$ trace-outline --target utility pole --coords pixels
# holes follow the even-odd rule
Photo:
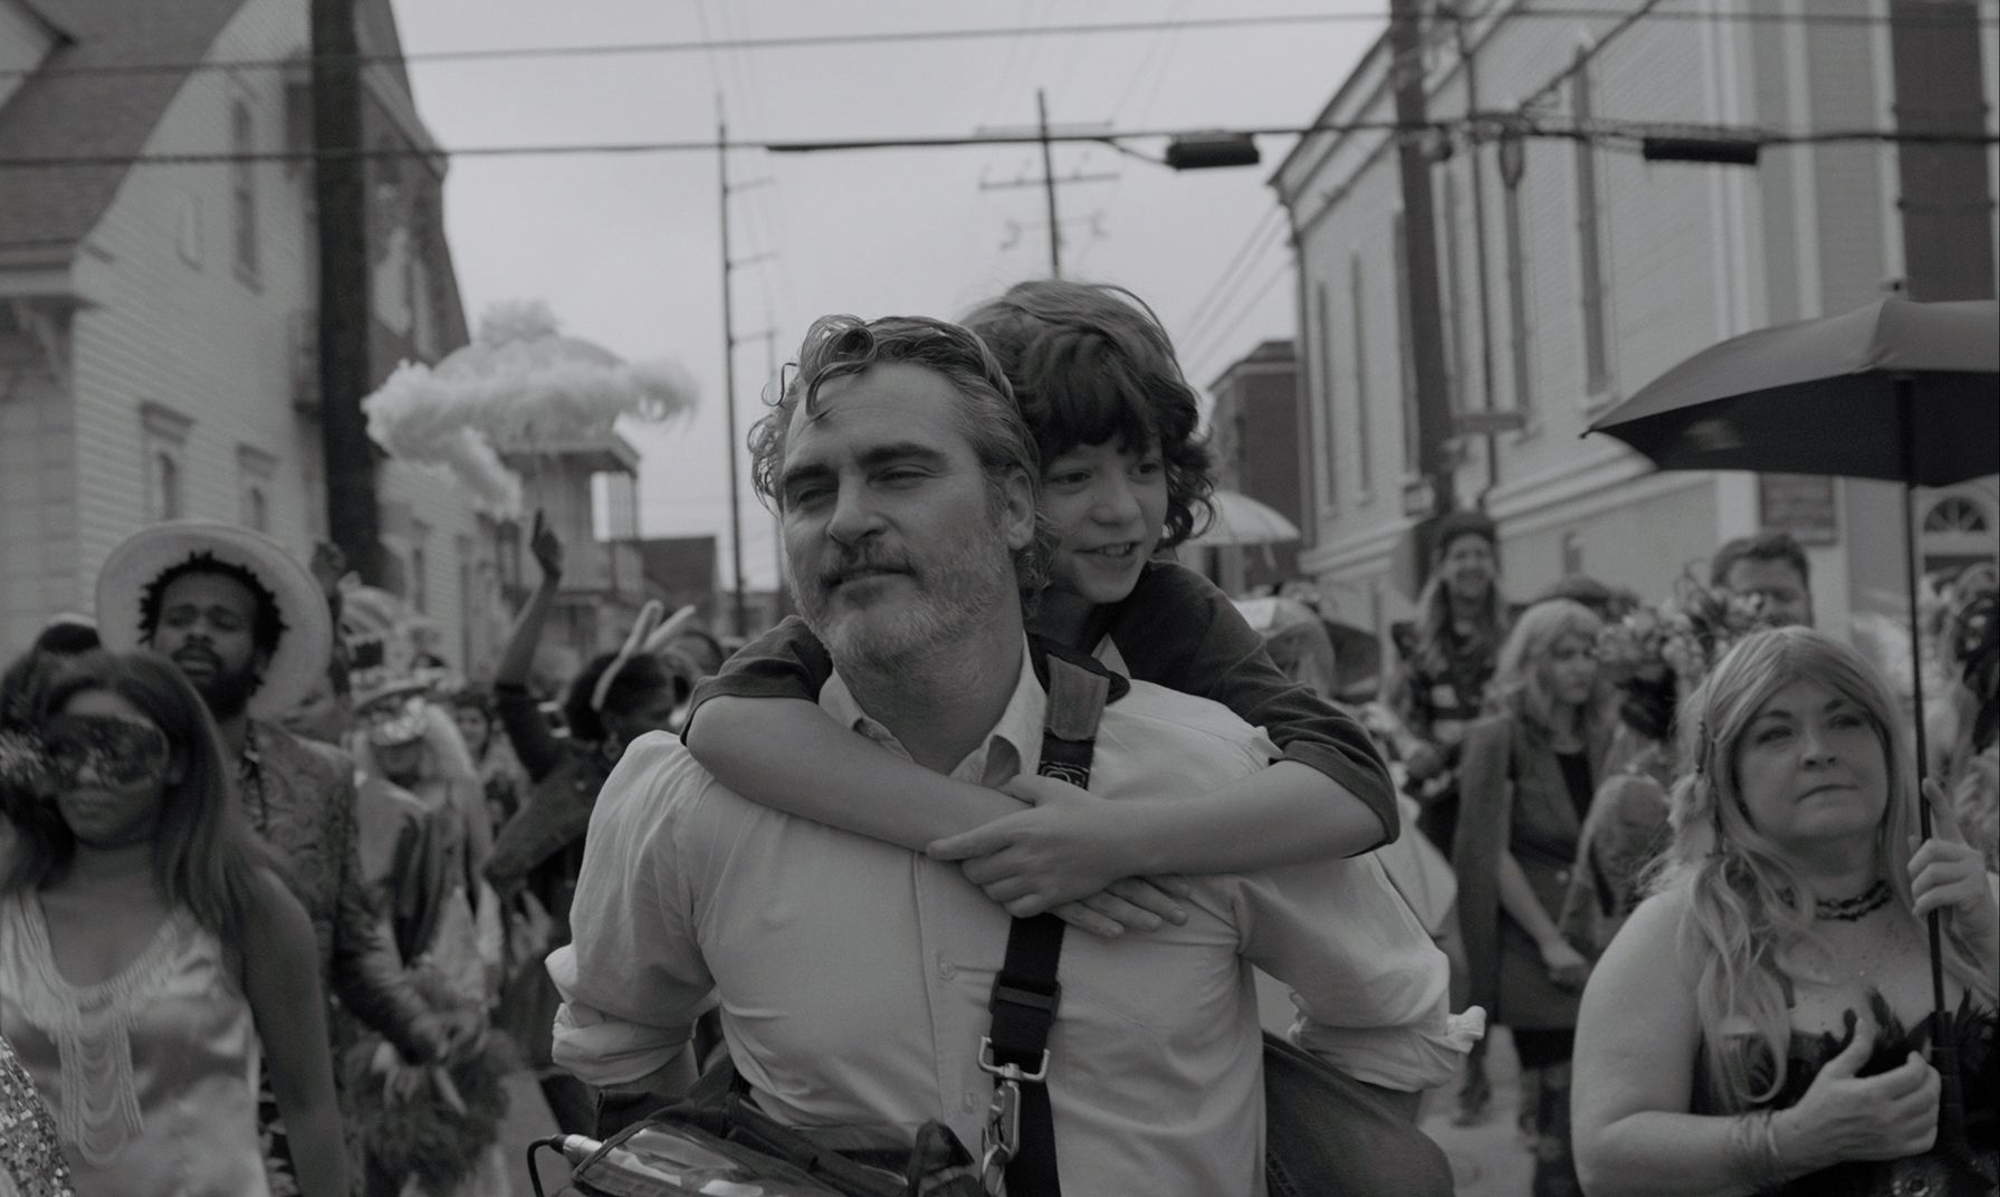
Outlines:
[[[742,259],[732,258],[729,230],[730,195],[772,182],[768,177],[732,185],[728,173],[728,140],[721,93],[716,96],[721,259],[722,315],[724,350],[724,399],[727,446],[731,573],[733,584],[732,604],[733,632],[741,637],[749,635],[741,549],[740,455],[746,450],[739,440],[735,382],[735,350],[739,344],[754,337],[736,338],[733,325],[732,280],[734,270],[776,256],[766,252]]]
[[[371,585],[382,582],[373,446],[360,403],[372,383],[368,349],[369,317],[368,262],[358,54],[352,0],[311,0],[311,88],[318,260],[317,363],[322,450],[329,534],[350,565]]]
[[[1039,87],[1036,92],[1041,153],[1043,161],[1046,204],[1049,227],[1049,244],[1051,264],[1051,278],[1061,279],[1060,245],[1061,238],[1057,206],[1057,186],[1054,176],[1045,94]]]
[[[1108,181],[1118,178],[1116,173],[1081,174],[1077,173],[1060,179],[1053,173],[1052,130],[1048,120],[1045,90],[1036,89],[1038,120],[1034,130],[1039,141],[1044,173],[1040,179],[1021,178],[1008,183],[980,183],[981,190],[1006,189],[1025,186],[1039,186],[1044,189],[1048,224],[1051,277],[1061,279],[1061,238],[1057,191],[1059,184]],[[1064,132],[1083,131],[1100,128],[1109,129],[1108,124],[1100,123],[1095,125],[1066,128]],[[1017,129],[982,129],[981,132],[1013,134],[1022,131]]]
[[[1475,123],[1469,157],[1477,283],[1479,291],[1480,357],[1482,407],[1489,412],[1497,409],[1495,383],[1483,165],[1483,146]],[[1476,65],[1467,32],[1467,21],[1462,8],[1452,8],[1446,15],[1454,24],[1456,46],[1465,76],[1467,114],[1476,123],[1479,117]],[[1486,465],[1486,483],[1480,502],[1498,485],[1497,436],[1488,431],[1484,437]]]
[[[774,616],[782,617],[789,612],[789,596],[787,588],[788,574],[782,515],[774,514]],[[779,388],[782,382],[775,349],[776,325],[767,312],[767,327],[763,335],[766,351],[767,386],[773,403],[780,400]]]
[[[1390,0],[1389,44],[1392,56],[1391,79],[1394,95],[1405,232],[1405,265],[1416,396],[1419,471],[1430,484],[1430,516],[1441,515],[1455,508],[1454,479],[1444,441],[1452,434],[1452,413],[1444,362],[1435,215],[1431,188],[1432,148],[1420,131],[1428,127],[1421,17],[1417,0]]]
[[[739,462],[740,446],[737,420],[734,363],[735,338],[733,329],[731,276],[735,265],[731,258],[729,228],[728,140],[722,97],[717,93],[718,130],[718,171],[720,206],[720,233],[722,276],[722,319],[724,347],[724,397],[728,475],[728,501],[732,584],[732,631],[740,637],[748,634],[742,569]]]

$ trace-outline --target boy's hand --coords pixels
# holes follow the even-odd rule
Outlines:
[[[1128,878],[1117,830],[1101,802],[1080,788],[1050,778],[1021,776],[1002,787],[1009,793],[1034,804],[1033,808],[999,818],[973,830],[933,842],[926,850],[932,859],[959,862],[966,877],[1017,918],[1055,910],[1070,923],[1099,934],[1116,934],[1112,929],[1155,930],[1165,921],[1184,922],[1187,914],[1174,899],[1175,887],[1186,893],[1185,883],[1170,879],[1147,881]]]

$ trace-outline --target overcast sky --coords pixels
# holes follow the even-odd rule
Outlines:
[[[719,92],[733,142],[945,136],[1034,124],[1037,88],[1046,89],[1052,125],[1105,121],[1115,130],[1308,125],[1383,26],[1380,19],[1222,29],[1173,27],[1174,23],[1247,14],[1382,12],[1385,3],[1217,0],[1001,0],[955,5],[884,0],[564,0],[396,0],[405,51],[671,42],[949,29],[1031,30],[1056,25],[1149,21],[1167,29],[1083,36],[1013,35],[968,40],[411,65],[421,115],[444,147],[714,140]],[[498,300],[543,299],[570,332],[630,358],[672,358],[698,379],[702,405],[694,419],[631,433],[644,455],[641,522],[646,535],[728,534],[717,162],[714,152],[454,160],[446,187],[446,225],[469,318]],[[1049,272],[1043,190],[987,186],[1042,175],[1037,146],[778,154],[748,148],[730,153],[733,181],[770,180],[732,197],[732,256],[773,255],[737,271],[733,309],[739,339],[773,328],[782,362],[813,318],[826,313],[954,315],[1015,281]],[[1117,174],[1117,179],[1061,186],[1065,275],[1122,283],[1146,298],[1165,320],[1198,387],[1264,338],[1295,335],[1293,285],[1269,177],[1293,139],[1270,137],[1260,167],[1182,174],[1099,147],[1055,147],[1055,174]],[[748,490],[743,484],[745,578],[767,587],[774,574],[773,523]],[[761,338],[736,350],[739,436],[758,415],[768,354]]]

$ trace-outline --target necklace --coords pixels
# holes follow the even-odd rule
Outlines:
[[[1816,900],[1814,905],[1816,918],[1846,922],[1855,922],[1881,908],[1889,902],[1893,894],[1887,880],[1877,879],[1869,889],[1857,897],[1831,900]]]

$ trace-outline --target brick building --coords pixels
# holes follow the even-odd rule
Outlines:
[[[1266,340],[1225,369],[1207,388],[1215,403],[1209,420],[1217,486],[1242,493],[1276,510],[1311,536],[1303,496],[1309,479],[1303,455],[1297,364],[1291,340]],[[1215,577],[1230,594],[1257,593],[1298,577],[1299,543],[1277,545],[1216,548]]]

